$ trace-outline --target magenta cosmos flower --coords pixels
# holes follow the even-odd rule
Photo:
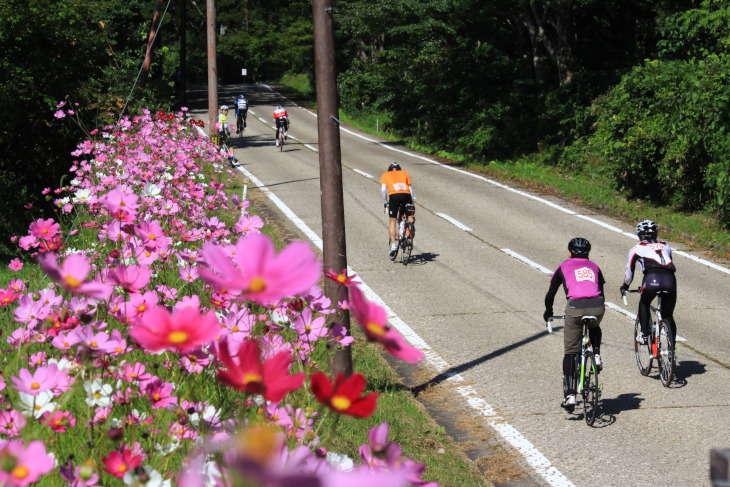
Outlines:
[[[368,339],[376,341],[382,344],[387,351],[394,356],[407,362],[416,363],[425,356],[422,352],[407,343],[397,331],[386,324],[387,318],[385,310],[377,304],[369,302],[365,299],[361,291],[357,288],[351,286],[350,290],[351,300],[351,312],[365,333]]]
[[[51,253],[46,253],[38,256],[39,263],[43,271],[52,279],[69,291],[75,294],[82,294],[91,297],[106,300],[112,295],[112,287],[104,283],[97,281],[86,281],[91,268],[88,260],[83,254],[74,254],[70,255],[64,260],[63,264],[59,267],[56,255]]]
[[[34,236],[45,240],[49,239],[56,235],[59,229],[60,225],[52,219],[38,219],[38,220],[30,224],[29,233]]]
[[[136,325],[132,327],[129,333],[144,348],[151,351],[167,350],[183,352],[193,351],[213,341],[220,334],[221,327],[213,311],[202,316],[199,310],[192,308],[175,309],[171,315],[162,307],[153,307],[146,311],[140,318]]]
[[[18,487],[24,487],[35,482],[42,476],[53,470],[55,461],[53,457],[47,455],[46,448],[42,441],[32,441],[25,447],[23,440],[18,439],[6,442],[0,446],[0,457],[9,468],[0,469],[0,485]]]
[[[142,266],[132,265],[128,266],[120,265],[118,267],[110,271],[108,275],[110,281],[130,292],[136,293],[147,285],[150,280],[152,272],[147,266]]]
[[[206,262],[215,273],[202,268],[199,272],[202,278],[220,289],[231,291],[242,291],[246,293],[246,298],[261,304],[268,304],[289,296],[308,291],[320,278],[321,264],[309,246],[301,241],[288,245],[277,257],[272,243],[268,237],[257,234],[238,239],[232,259],[224,249],[207,242],[203,245],[201,252]]]

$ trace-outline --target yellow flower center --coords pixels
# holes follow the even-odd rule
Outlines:
[[[384,335],[386,332],[385,328],[378,324],[373,322],[371,322],[366,325],[366,329],[370,334],[377,335]]]
[[[250,291],[254,292],[258,292],[263,291],[266,287],[266,283],[264,279],[260,277],[256,277],[251,280],[249,287]]]
[[[12,476],[15,478],[19,479],[23,479],[29,475],[29,469],[26,467],[21,465],[16,467],[12,470]]]
[[[158,393],[155,393],[153,396],[153,398],[157,401],[159,401],[161,397],[162,396]]]
[[[346,397],[342,396],[335,396],[331,401],[332,406],[339,411],[346,410],[351,406],[351,400]]]
[[[102,397],[100,393],[95,391],[94,396],[96,399],[100,399]]]
[[[188,339],[188,335],[186,332],[180,331],[174,331],[169,334],[168,338],[171,343],[175,344],[179,344],[183,343]]]
[[[40,388],[40,384],[36,382],[35,382],[31,384],[31,389],[36,390]]]
[[[148,237],[150,240],[155,240],[155,238],[156,238],[154,234],[149,234]]]
[[[337,282],[341,284],[345,283],[347,278],[345,275],[341,274],[340,273],[337,277]]]
[[[244,375],[243,382],[244,385],[253,382],[260,382],[262,378],[261,377],[260,375],[255,373],[249,372]]]
[[[239,331],[239,327],[236,325],[235,325],[232,330],[233,332],[237,332]]]
[[[127,466],[124,464],[120,464],[117,468],[118,472],[125,472],[127,470]]]
[[[143,304],[138,307],[138,312],[140,312],[141,313],[145,311],[146,308],[147,307]]]
[[[64,276],[64,281],[68,287],[73,289],[77,288],[81,285],[81,281],[72,276]]]
[[[97,342],[92,342],[94,341],[90,342],[90,344],[89,344],[91,348],[97,348],[98,346]]]

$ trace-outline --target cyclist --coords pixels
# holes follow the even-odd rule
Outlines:
[[[389,207],[389,236],[390,240],[389,255],[394,260],[398,247],[396,236],[396,219],[400,212],[405,211],[407,203],[411,205],[412,210],[408,212],[408,221],[413,224],[415,220],[413,201],[413,192],[409,175],[405,170],[404,172],[398,162],[393,162],[385,173],[381,176],[381,193],[386,205]],[[412,234],[415,235],[415,226],[412,224]]]
[[[279,134],[280,129],[284,129],[284,138],[286,139],[288,135],[289,117],[287,112],[282,106],[277,106],[273,114],[274,121],[276,126],[275,143],[276,147],[280,146],[279,145]]]
[[[574,370],[576,366],[575,355],[581,352],[582,328],[582,316],[595,316],[597,320],[589,331],[589,337],[592,343],[596,367],[601,371],[602,363],[600,352],[602,332],[599,326],[605,311],[603,287],[605,283],[602,273],[598,266],[588,258],[592,246],[587,239],[578,237],[570,240],[568,247],[570,258],[561,263],[552,276],[549,289],[545,297],[545,311],[542,318],[547,322],[553,314],[553,302],[558,289],[562,285],[566,294],[567,302],[565,313],[563,371],[566,394],[561,406],[569,410],[576,405],[576,385],[574,379]]]
[[[220,113],[218,119],[218,133],[220,140],[221,147],[224,143],[229,149],[230,157],[232,158],[232,162],[235,164],[237,160],[234,154],[234,150],[232,146],[230,146],[230,128],[227,120],[228,110],[229,110],[227,105],[221,105],[220,109]]]
[[[248,106],[248,102],[244,95],[245,94],[239,94],[235,104],[236,106],[236,113],[237,121],[240,120],[242,121],[242,126],[245,130],[246,126]],[[242,130],[240,135],[242,138]]]
[[[622,295],[626,292],[634,277],[635,264],[638,262],[644,274],[640,292],[641,294],[638,310],[641,330],[636,338],[639,343],[646,344],[646,338],[650,333],[649,327],[650,319],[650,304],[659,291],[665,291],[662,300],[662,318],[667,320],[671,328],[673,343],[676,336],[676,326],[673,319],[673,313],[676,303],[676,269],[672,259],[671,247],[665,242],[657,240],[658,229],[656,223],[650,220],[644,220],[637,225],[636,230],[640,242],[631,249],[628,254],[628,261],[623,284],[620,288]]]

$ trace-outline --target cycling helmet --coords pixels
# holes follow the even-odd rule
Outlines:
[[[238,99],[245,98],[244,94],[239,94],[238,97]]]
[[[636,233],[640,240],[652,239],[656,239],[658,230],[656,223],[652,221],[647,219],[639,223],[636,228]]]
[[[220,108],[221,111],[226,110],[228,110],[228,106],[226,105],[222,105]]]
[[[392,171],[401,170],[401,167],[399,163],[395,162],[394,162],[392,163],[391,163],[388,169],[388,171]]]
[[[282,106],[278,106],[277,105],[276,110],[280,110],[283,109]]]
[[[587,258],[590,252],[591,248],[591,244],[587,239],[578,237],[569,241],[568,248],[572,257],[583,258]]]

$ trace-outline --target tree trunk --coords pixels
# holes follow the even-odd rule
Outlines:
[[[160,40],[156,36],[156,32],[159,26],[163,4],[163,0],[156,0],[156,6],[152,21],[145,58],[142,70],[143,72],[142,83],[149,75],[152,59],[151,53],[152,55],[153,44],[159,44]]]

